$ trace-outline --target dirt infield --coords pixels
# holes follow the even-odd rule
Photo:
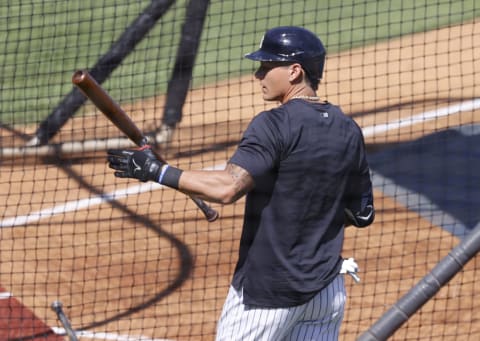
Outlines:
[[[190,200],[181,194],[155,185],[117,180],[106,166],[103,151],[84,157],[67,158],[61,163],[44,160],[6,160],[0,164],[0,181],[6,202],[3,220],[14,217],[31,217],[18,227],[1,227],[0,284],[41,322],[33,334],[40,333],[47,326],[59,326],[56,317],[50,309],[51,301],[61,299],[74,327],[79,330],[173,340],[211,340],[236,260],[244,200],[229,206],[216,205],[222,218],[213,223],[207,223]],[[480,24],[471,24],[416,35],[328,57],[324,84],[319,88],[319,95],[326,94],[330,102],[338,104],[365,129],[400,120],[408,121],[413,115],[480,97],[480,89],[473,70],[480,70]],[[362,281],[359,285],[347,278],[348,302],[341,340],[354,340],[458,243],[458,239],[378,189],[375,193],[378,214],[375,224],[367,229],[347,229],[343,256],[354,256],[360,264]],[[213,167],[225,163],[253,114],[268,107],[257,93],[257,85],[252,75],[190,92],[184,109],[185,115],[165,153],[171,163],[183,168]],[[394,336],[395,340],[421,340],[423,335],[440,340],[476,340],[480,338],[480,313],[477,308],[480,289],[474,285],[480,278],[478,255],[463,271]],[[480,122],[480,110],[476,109],[394,127],[365,137],[369,150],[381,149],[388,145],[414,139],[453,126]],[[97,112],[71,119],[53,142],[118,136],[118,131]],[[159,97],[124,108],[137,122],[144,121],[146,130],[157,126],[164,98]],[[21,145],[24,141],[0,129],[1,138],[6,144]],[[104,193],[117,195],[97,201],[98,196]],[[119,192],[129,187],[133,192],[125,196]],[[57,206],[59,214],[45,210]],[[0,327],[0,340],[6,333],[5,328]],[[32,133],[36,127],[29,127],[24,133]],[[31,212],[40,212],[37,218]],[[19,329],[12,324],[8,328]]]

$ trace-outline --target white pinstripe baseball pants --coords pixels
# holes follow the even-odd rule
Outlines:
[[[346,295],[343,275],[338,275],[331,283],[308,302],[300,306],[278,309],[250,307],[243,304],[242,293],[230,287],[217,328],[216,341],[318,341],[338,340],[340,327],[343,317]]]

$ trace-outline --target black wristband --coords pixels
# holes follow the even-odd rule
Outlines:
[[[179,183],[179,179],[183,171],[180,169],[167,165],[165,165],[161,172],[161,174],[158,182],[166,186],[176,189],[178,189]]]

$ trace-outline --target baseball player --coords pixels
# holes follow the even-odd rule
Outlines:
[[[362,133],[357,124],[343,113],[339,107],[319,99],[316,93],[323,71],[326,52],[322,43],[315,34],[301,27],[283,26],[268,30],[263,37],[259,49],[245,57],[261,63],[254,76],[259,80],[264,100],[280,102],[278,107],[260,113],[253,118],[224,170],[182,170],[156,160],[148,148],[141,150],[109,150],[108,160],[117,177],[128,177],[157,182],[205,200],[227,204],[235,201],[246,194],[245,212],[238,259],[229,291],[217,327],[217,340],[337,340],[343,316],[346,297],[341,253],[345,226],[365,227],[372,223],[375,216],[371,183]]]

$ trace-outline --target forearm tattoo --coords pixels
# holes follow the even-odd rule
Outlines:
[[[244,195],[254,187],[254,181],[252,177],[246,170],[241,167],[234,164],[228,163],[225,170],[229,173],[233,180],[237,195],[240,197]]]

